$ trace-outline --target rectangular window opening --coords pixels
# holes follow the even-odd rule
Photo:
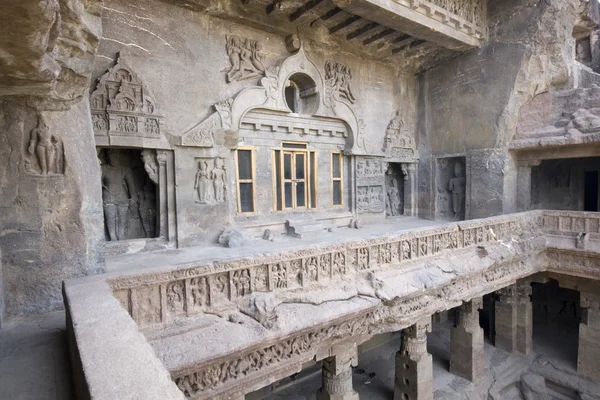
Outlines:
[[[598,197],[599,193],[598,176],[598,171],[586,171],[584,174],[584,211],[598,212]]]
[[[332,196],[332,206],[343,206],[343,155],[340,153],[331,153],[331,174]]]
[[[239,148],[236,153],[237,173],[238,195],[238,211],[241,213],[251,213],[255,211],[255,188],[254,157],[254,153],[252,149],[247,149]]]

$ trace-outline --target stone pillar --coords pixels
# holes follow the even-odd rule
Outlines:
[[[11,316],[28,313],[41,313],[63,308],[63,299],[61,289],[62,281],[74,277],[104,272],[104,230],[100,167],[96,154],[90,112],[87,99],[83,99],[67,110],[49,110],[14,101],[0,102],[0,160],[4,160],[0,169],[0,247],[2,255],[2,275],[4,282],[4,316]]]
[[[533,166],[540,166],[541,160],[528,160],[524,161],[517,161],[517,211],[528,211],[531,207],[531,170]]]
[[[417,216],[416,205],[417,200],[416,197],[417,193],[416,186],[416,164],[402,164],[402,168],[404,175],[404,216]]]
[[[451,331],[451,341],[450,372],[456,375],[464,378],[472,382],[483,374],[485,368],[484,355],[484,334],[482,329],[479,324],[479,314],[478,310],[482,308],[483,302],[482,297],[478,297],[462,304],[456,311],[455,324]]]
[[[431,317],[418,322],[414,325],[402,331],[402,340],[401,349],[396,355],[396,362],[394,400],[433,400],[433,368],[432,357],[427,351],[427,332],[431,332]]]
[[[445,311],[441,311],[434,314],[432,318],[434,323],[445,323],[449,318],[449,311],[447,310],[443,310]]]
[[[530,280],[521,280],[517,284],[511,285],[498,291],[498,300],[495,304],[495,345],[496,347],[512,353],[528,354],[532,348],[532,319],[531,290],[531,284]]]
[[[582,292],[580,294],[580,304],[582,308],[582,320],[579,327],[578,355],[577,368],[578,373],[586,377],[600,382],[600,295],[596,290],[595,294]]]
[[[357,348],[355,345],[339,351],[335,355],[328,357],[323,360],[322,377],[324,386],[317,391],[317,400],[359,400],[359,394],[353,389],[352,378],[352,366],[357,366]]]
[[[517,352],[520,354],[527,355],[533,350],[533,319],[532,296],[532,288],[530,279],[524,279],[517,282],[517,297],[516,301],[517,311],[516,347]]]

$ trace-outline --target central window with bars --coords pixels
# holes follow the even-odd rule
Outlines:
[[[306,143],[284,142],[281,149],[276,149],[273,153],[275,202],[274,206],[277,211],[300,209],[311,209],[317,207],[317,187],[316,183],[317,173],[317,161],[316,152],[308,149]]]

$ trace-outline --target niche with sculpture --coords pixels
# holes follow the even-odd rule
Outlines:
[[[98,156],[101,164],[102,178],[102,192],[106,240],[113,241],[157,237],[157,193],[158,171],[155,152],[148,149],[142,150],[132,149],[102,148]]]
[[[398,163],[389,163],[388,166],[385,177],[386,187],[386,217],[392,217],[404,215],[404,183],[407,178],[407,170],[402,168],[402,164]]]
[[[459,221],[465,219],[466,200],[466,159],[463,155],[458,157],[437,158],[436,185],[436,219],[452,221]]]
[[[50,176],[56,176],[64,174],[65,161],[64,156],[64,150],[62,141],[56,134],[52,133],[41,115],[38,120],[38,125],[31,130],[29,138],[26,142],[25,163],[25,167],[28,172],[33,175]]]

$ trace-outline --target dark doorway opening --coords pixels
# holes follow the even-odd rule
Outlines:
[[[598,211],[598,171],[586,171],[584,174],[584,211]]]

